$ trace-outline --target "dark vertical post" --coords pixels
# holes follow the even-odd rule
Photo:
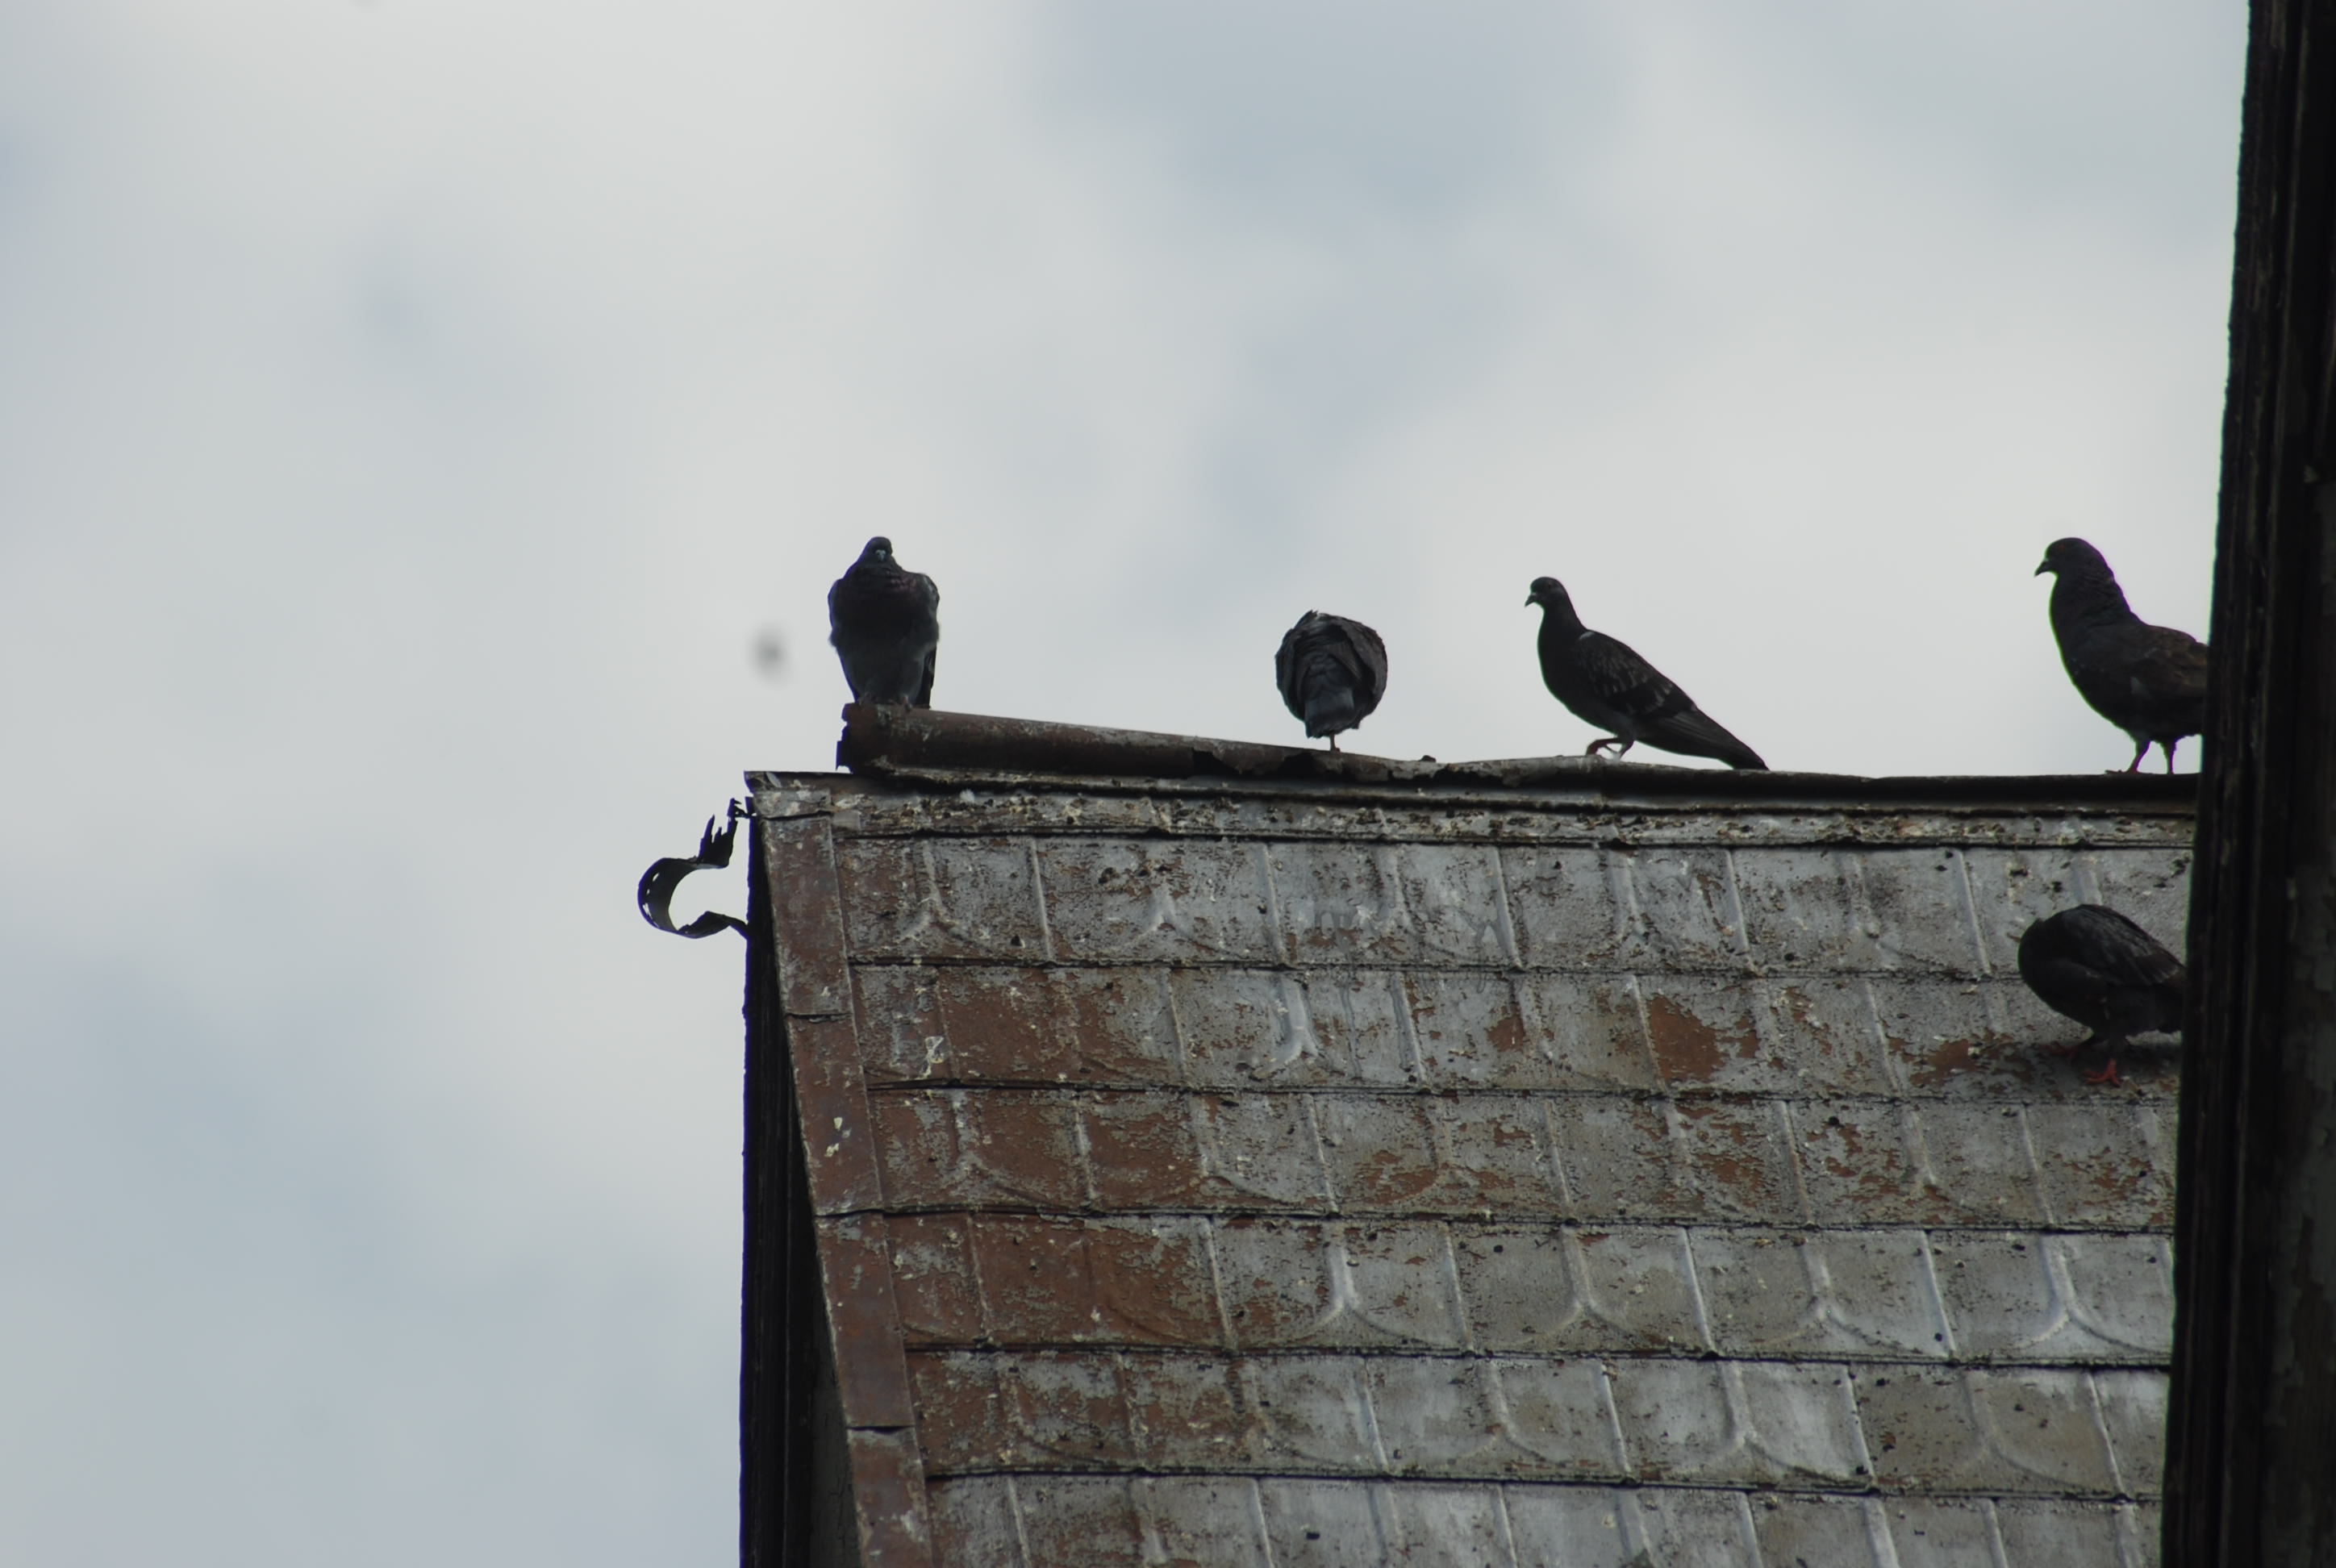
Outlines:
[[[2182,1093],[2176,1267],[2177,1304],[2164,1544],[2166,1568],[2295,1568],[2336,1563],[2336,446],[2331,440],[2336,332],[2331,288],[2336,257],[2336,0],[2254,0],[2245,89],[2231,354],[2213,624],[2214,680],[2190,927],[2194,995]]]
[[[743,1568],[784,1568],[807,1560],[812,1525],[810,1408],[816,1369],[811,1332],[823,1307],[814,1283],[810,1214],[794,1128],[790,1057],[776,964],[772,901],[767,891],[765,825],[758,817],[751,842],[745,1022],[744,1210],[740,1411],[740,1559]]]

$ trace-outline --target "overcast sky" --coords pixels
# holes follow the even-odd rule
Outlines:
[[[630,909],[642,866],[686,846],[748,768],[828,766],[844,688],[822,638],[824,587],[874,532],[942,587],[940,706],[1294,743],[1269,674],[1280,632],[1309,606],[1366,618],[1387,636],[1392,684],[1358,749],[1455,758],[1579,751],[1591,735],[1539,688],[1525,584],[1547,572],[1777,765],[1875,773],[2099,770],[2130,755],[2060,676],[2033,566],[2060,534],[2099,543],[2146,618],[2206,631],[2244,7],[2241,4],[1363,4],[1357,0],[809,5],[784,0],[0,0],[0,1560],[34,1564],[717,1564],[735,1552],[739,943],[655,937]],[[751,657],[767,628],[786,649],[775,681]],[[740,879],[705,877],[701,899],[739,909]]]

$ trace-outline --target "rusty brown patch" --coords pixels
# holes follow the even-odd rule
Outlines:
[[[1197,1232],[1155,1233],[1148,1228],[1097,1223],[1087,1230],[1086,1264],[1094,1292],[1089,1319],[1100,1317],[1100,1329],[1114,1340],[1130,1343],[1216,1345],[1222,1338],[1205,1248]]]
[[[911,1353],[906,1359],[917,1409],[918,1431],[928,1472],[945,1472],[990,1467],[1010,1462],[1011,1452],[991,1358],[956,1352]]]
[[[1439,1173],[1434,1162],[1418,1148],[1380,1148],[1371,1152],[1352,1166],[1358,1190],[1353,1196],[1370,1207],[1393,1207],[1417,1196],[1435,1185]]]
[[[1647,1018],[1650,1042],[1663,1076],[1669,1082],[1708,1082],[1718,1076],[1729,1058],[1749,1058],[1757,1049],[1757,1029],[1748,1015],[1740,1015],[1731,1027],[1723,1030],[1670,997],[1658,995],[1647,998]]]
[[[957,1077],[1013,1081],[1054,1081],[1066,1074],[1074,1060],[1055,1023],[1060,1007],[1052,978],[1043,971],[956,970],[944,974],[937,989],[950,1064]]]
[[[971,1135],[965,1148],[966,1161],[986,1175],[996,1197],[1057,1208],[1083,1207],[1087,1198],[1080,1164],[1075,1108],[1064,1096],[982,1089],[967,1093]]]
[[[1497,1015],[1486,1025],[1485,1038],[1497,1057],[1521,1057],[1532,1054],[1533,1047],[1513,995],[1504,995]]]
[[[1091,1103],[1085,1121],[1097,1198],[1105,1208],[1144,1210],[1192,1196],[1204,1183],[1200,1150],[1192,1127],[1191,1108],[1182,1095],[1130,1093],[1099,1095]]]

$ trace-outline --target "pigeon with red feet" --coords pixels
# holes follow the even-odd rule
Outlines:
[[[2137,748],[2127,772],[2137,772],[2153,743],[2163,747],[2169,774],[2179,739],[2202,733],[2205,724],[2207,687],[2207,647],[2183,631],[2146,623],[2133,611],[2106,560],[2095,547],[2081,539],[2065,538],[2050,543],[2036,573],[2057,575],[2049,602],[2049,618],[2067,673],[2087,703],[2133,739]]]
[[[2020,973],[2032,992],[2050,1008],[2088,1027],[2092,1032],[2084,1041],[2053,1049],[2068,1057],[2098,1045],[2109,1054],[2102,1070],[2085,1074],[2088,1083],[2119,1085],[2115,1052],[2136,1034],[2178,1032],[2182,1027],[2187,984],[2185,969],[2175,956],[2127,917],[2104,905],[2084,904],[2033,922],[2020,937],[2018,956]]]

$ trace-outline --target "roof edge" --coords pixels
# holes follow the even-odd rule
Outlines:
[[[2198,775],[2136,774],[1874,776],[1714,769],[1568,755],[1440,763],[1431,756],[1410,761],[1359,754],[891,706],[852,704],[843,709],[836,761],[856,775],[909,785],[954,789],[974,781],[1034,787],[1071,781],[1095,785],[1178,780],[1559,793],[1601,799],[1691,798],[1698,801],[2074,804],[2187,813],[2195,808]]]

